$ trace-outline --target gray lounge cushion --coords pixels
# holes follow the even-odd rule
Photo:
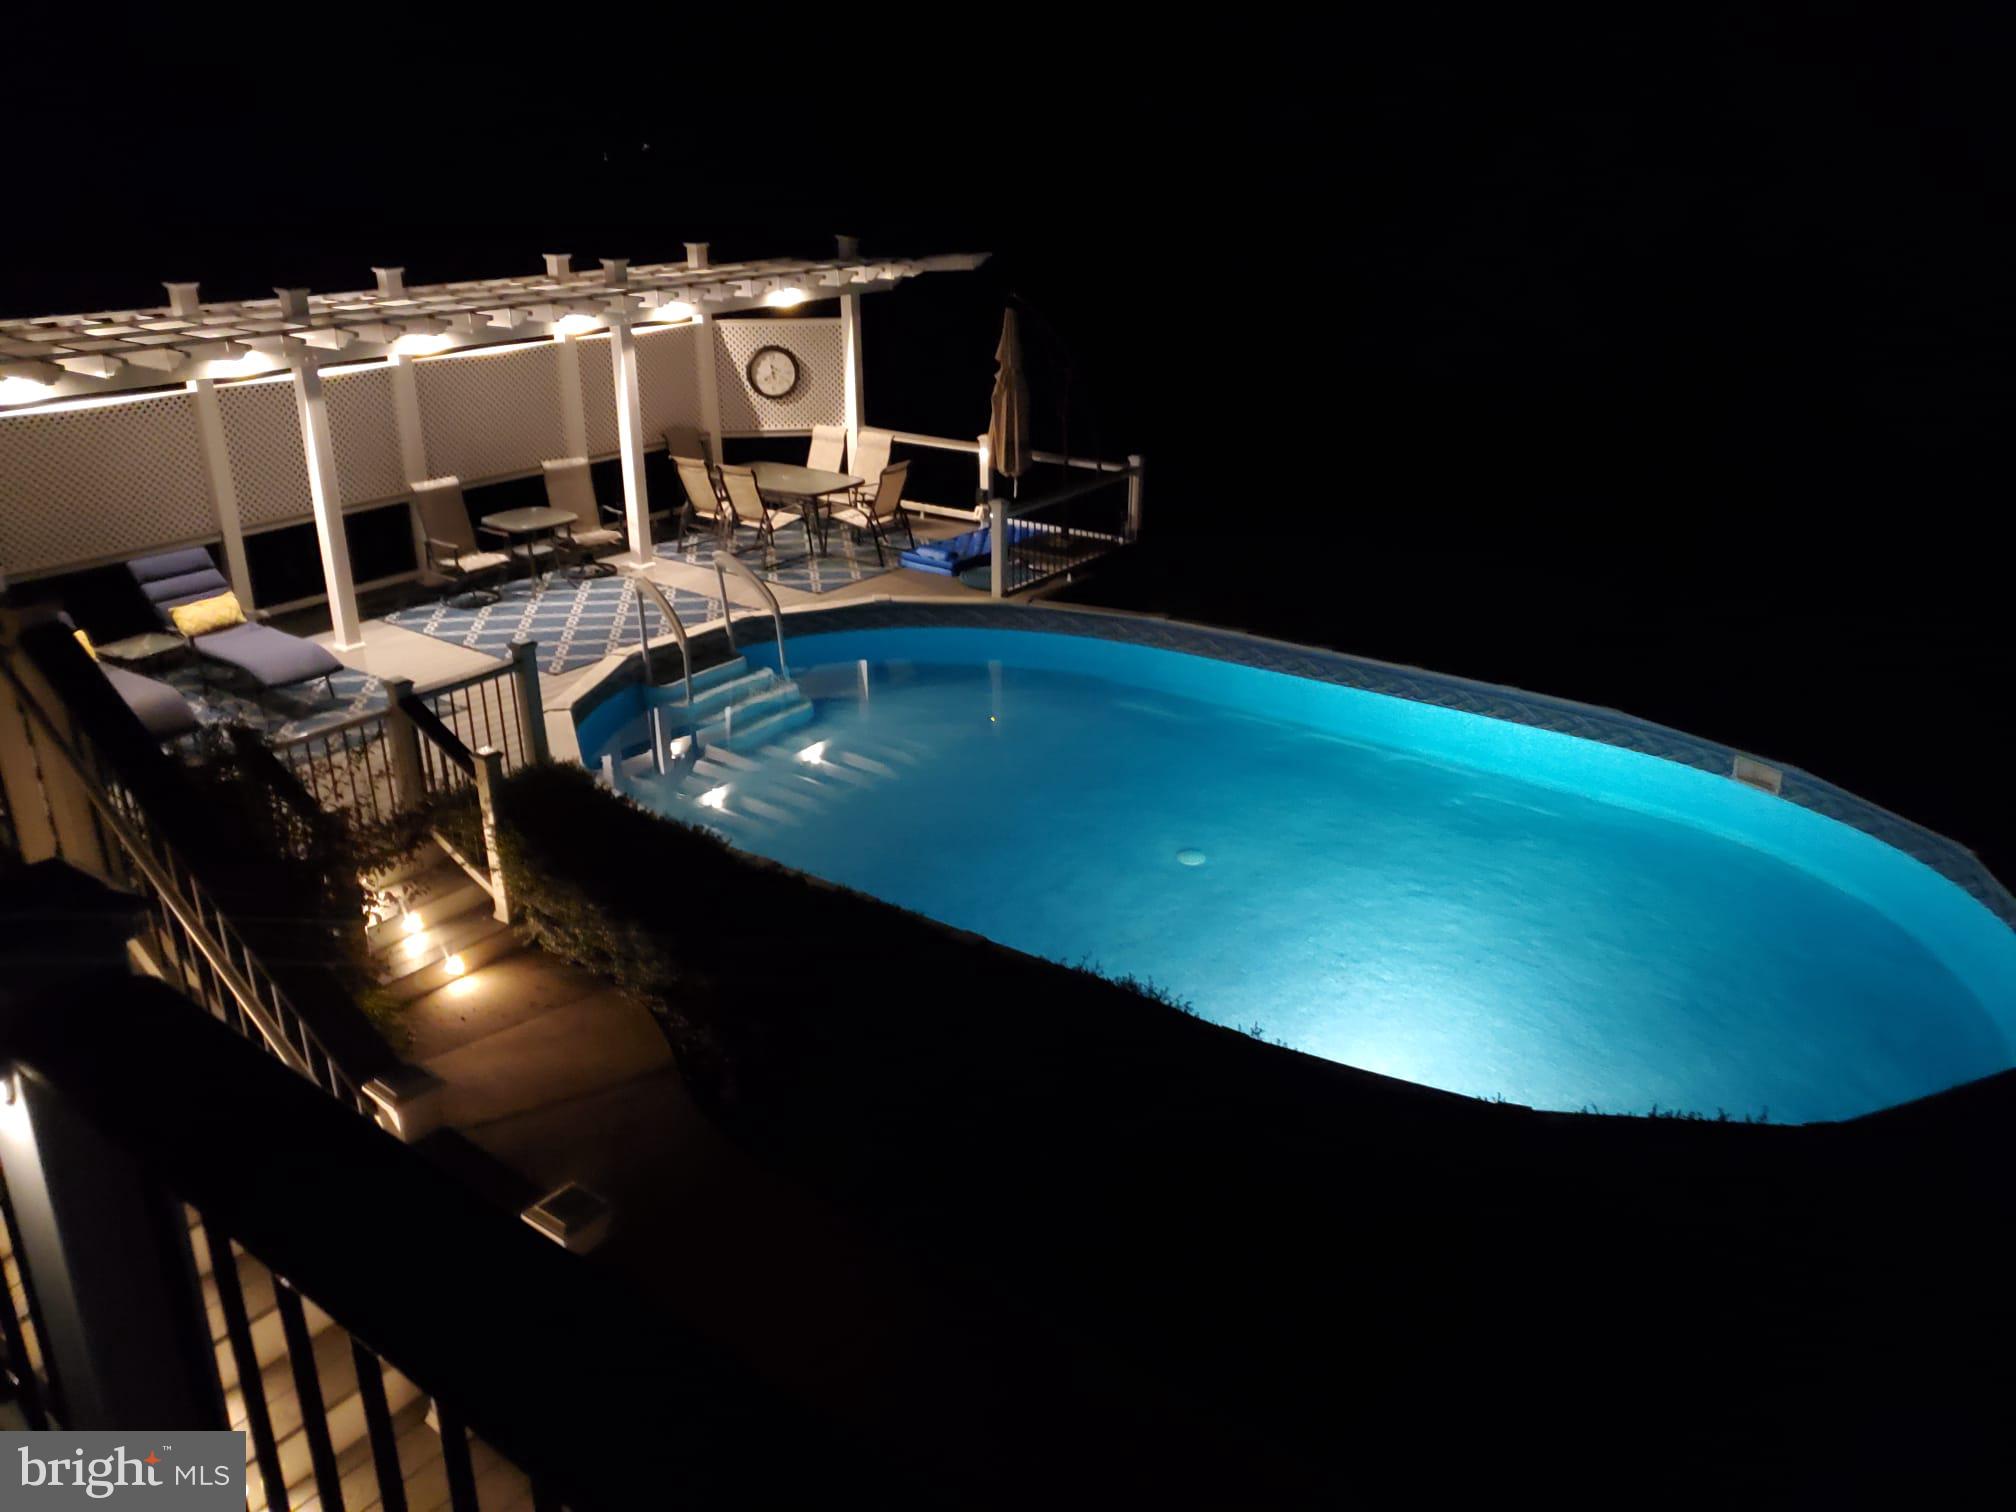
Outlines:
[[[150,734],[165,741],[198,729],[199,722],[194,711],[182,694],[169,684],[101,661],[99,666],[112,686]]]
[[[216,567],[207,550],[199,546],[135,559],[127,564],[127,568],[155,609],[164,627],[174,629],[170,609],[230,591],[230,583]]]
[[[258,623],[246,623],[196,638],[190,643],[198,654],[238,668],[266,687],[279,687],[342,671],[343,664],[321,645]]]
[[[130,572],[142,585],[203,570],[214,569],[214,563],[207,549],[200,547],[191,547],[134,559],[127,564]]]
[[[229,581],[214,568],[142,584],[142,590],[165,617],[173,607],[206,599],[231,591]]]

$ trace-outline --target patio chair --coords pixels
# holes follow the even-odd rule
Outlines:
[[[853,492],[849,501],[857,505],[865,505],[873,496],[882,473],[889,464],[894,437],[888,430],[865,428],[859,432],[851,464],[847,471],[863,480]]]
[[[916,538],[901,504],[909,466],[908,460],[890,464],[881,471],[871,498],[864,503],[841,506],[831,511],[831,520],[848,524],[856,533],[866,529],[875,541],[879,565],[886,561],[884,548],[888,533],[900,522],[913,550],[916,546]]]
[[[412,483],[413,503],[421,524],[426,556],[421,578],[431,586],[437,584],[444,589],[444,600],[453,607],[474,608],[497,602],[499,595],[494,589],[473,586],[477,580],[505,569],[511,560],[507,552],[480,549],[458,478],[451,475]]]
[[[248,676],[261,693],[321,678],[333,699],[332,675],[344,665],[319,644],[246,619],[228,583],[201,546],[134,559],[125,565],[167,630],[183,637],[203,663],[218,663]]]
[[[148,734],[163,744],[201,728],[197,710],[181,692],[169,683],[103,660],[89,636],[66,611],[57,618],[75,633],[79,643]]]
[[[834,473],[843,473],[846,439],[845,427],[828,425],[814,425],[812,430],[806,463],[807,468]]]
[[[567,570],[568,577],[576,579],[613,575],[615,567],[594,561],[595,549],[625,543],[626,533],[603,524],[587,457],[574,457],[542,461],[548,503],[551,507],[574,514],[577,524],[563,531],[562,549],[578,558]]]
[[[698,458],[706,468],[715,465],[715,456],[708,433],[693,427],[673,426],[663,432],[668,456],[676,461],[680,458]]]
[[[719,471],[732,513],[729,525],[731,544],[735,530],[745,526],[754,529],[767,548],[775,550],[775,527],[803,521],[803,517],[798,509],[773,507],[762,496],[757,484],[753,468],[745,465],[725,465]]]
[[[677,455],[672,458],[686,496],[686,503],[681,513],[689,519],[681,521],[680,542],[685,540],[691,518],[705,519],[718,535],[723,533],[727,522],[733,515],[726,509],[707,464],[701,458],[688,455]]]

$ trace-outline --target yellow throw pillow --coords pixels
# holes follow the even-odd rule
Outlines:
[[[87,632],[82,627],[73,631],[76,640],[81,647],[94,661],[98,660],[98,653]]]
[[[234,594],[227,591],[212,597],[172,607],[170,613],[177,630],[185,637],[194,638],[245,623],[245,616]]]

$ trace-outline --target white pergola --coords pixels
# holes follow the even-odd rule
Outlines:
[[[736,311],[838,299],[844,357],[843,404],[850,456],[862,424],[864,396],[859,299],[924,273],[976,269],[986,254],[954,254],[915,259],[863,259],[853,238],[841,238],[836,258],[713,264],[706,243],[687,243],[685,262],[631,266],[625,259],[603,259],[598,270],[574,271],[570,254],[548,254],[543,275],[406,287],[401,267],[374,268],[375,290],[316,295],[305,289],[278,289],[274,299],[203,303],[196,283],[168,283],[169,303],[160,308],[0,321],[0,414],[71,399],[184,384],[192,395],[206,454],[224,456],[223,422],[215,390],[218,382],[290,372],[335,642],[345,650],[363,643],[340,500],[322,368],[380,361],[391,369],[394,409],[409,482],[424,476],[415,358],[537,340],[554,341],[561,366],[562,425],[572,448],[586,454],[576,338],[589,331],[609,333],[628,543],[633,563],[652,560],[650,509],[644,470],[645,445],[634,328],[698,323]],[[246,583],[243,537],[227,469],[213,487],[231,578]],[[696,346],[702,426],[719,441],[722,429],[711,348]]]

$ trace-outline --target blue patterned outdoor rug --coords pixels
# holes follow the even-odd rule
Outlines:
[[[148,667],[143,672],[170,683],[197,707],[199,719],[206,725],[238,723],[262,733],[272,743],[284,742],[384,708],[386,701],[379,677],[348,669],[331,674],[328,687],[319,679],[254,694],[246,680],[227,669],[201,667],[194,656],[187,656],[170,668]]]
[[[887,561],[878,564],[873,540],[865,536],[857,542],[848,526],[836,523],[828,530],[826,554],[809,550],[804,524],[796,522],[776,529],[773,546],[758,541],[750,531],[738,532],[739,544],[734,549],[745,565],[770,582],[813,594],[827,593],[899,567],[897,550],[886,547]],[[710,568],[719,542],[711,532],[697,529],[683,542],[660,542],[655,551],[660,558]]]
[[[555,574],[544,586],[522,580],[502,585],[497,603],[479,608],[457,608],[442,602],[402,609],[386,616],[387,622],[501,659],[509,659],[513,641],[525,637],[537,642],[537,659],[541,671],[554,675],[592,664],[610,655],[634,649],[637,641],[636,596],[627,579],[618,575],[578,583]],[[685,624],[694,625],[719,616],[718,599],[662,585]],[[647,629],[652,637],[670,632],[655,607],[646,605]]]

